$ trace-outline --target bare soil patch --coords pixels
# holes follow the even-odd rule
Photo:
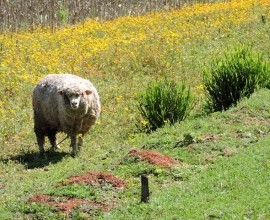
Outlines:
[[[73,176],[57,184],[56,183],[56,187],[62,186],[74,183],[84,183],[92,185],[100,185],[105,183],[109,183],[110,184],[114,187],[119,188],[124,188],[125,186],[125,181],[111,174],[104,172],[98,172],[94,171],[92,172],[88,172],[82,175]]]
[[[54,207],[57,210],[55,211],[69,212],[74,208],[85,201],[87,200],[76,198],[72,198],[64,197],[58,198],[51,196],[43,194],[39,194],[41,195],[37,195],[29,199],[28,203],[40,203],[47,204]],[[56,201],[57,200],[59,201]]]
[[[129,151],[129,155],[135,156],[139,158],[140,160],[148,162],[148,163],[160,166],[164,168],[171,168],[171,166],[177,164],[178,162],[178,161],[171,157],[166,155],[164,155],[158,152],[154,151],[140,150],[134,150],[136,149]]]
[[[205,135],[202,139],[202,141],[213,141],[217,140],[217,135],[213,134],[209,134]]]
[[[42,194],[33,197],[29,199],[28,203],[40,203],[49,205],[55,208],[56,211],[60,211],[66,213],[68,213],[78,206],[87,205],[88,207],[92,207],[92,209],[97,208],[104,212],[109,211],[112,207],[112,205],[108,205],[104,203],[85,199],[78,198],[64,197],[56,197],[48,195]]]
[[[84,198],[85,199],[63,196],[56,196],[43,194],[39,194],[34,196],[28,200],[28,203],[37,203],[46,204],[52,206],[56,211],[61,212],[67,213],[71,212],[74,208],[79,206],[82,207],[86,207],[90,210],[99,209],[104,212],[106,212],[112,209],[116,200],[113,197],[110,202],[106,202],[95,201]],[[111,174],[104,172],[100,172],[95,171],[91,172],[88,172],[84,174],[71,177],[55,185],[54,187],[59,187],[75,183],[84,183],[96,186],[99,186],[105,183],[109,183],[115,188],[121,189],[125,187],[125,181]]]

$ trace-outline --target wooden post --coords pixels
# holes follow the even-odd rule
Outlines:
[[[150,197],[149,190],[148,177],[144,175],[142,175],[141,178],[141,202],[148,202],[149,200],[149,195]]]

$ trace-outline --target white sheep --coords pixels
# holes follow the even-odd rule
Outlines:
[[[69,74],[50,74],[41,79],[34,89],[32,96],[32,102],[34,114],[34,128],[39,148],[41,154],[45,154],[44,146],[45,140],[45,136],[48,136],[53,150],[59,147],[56,138],[56,132],[64,132],[71,138],[72,155],[76,155],[83,144],[83,135],[88,132],[92,125],[96,123],[101,110],[101,106],[99,96],[96,89],[90,81],[75,75]],[[77,135],[78,137],[78,144],[77,141]]]

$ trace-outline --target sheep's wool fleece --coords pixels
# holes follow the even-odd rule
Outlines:
[[[33,110],[34,108],[36,118],[35,123],[40,125],[41,123],[45,130],[49,128],[50,129],[54,129],[59,131],[63,131],[70,135],[73,132],[80,132],[84,133],[88,131],[91,126],[95,123],[100,113],[101,106],[98,94],[95,88],[91,82],[78,76],[70,74],[50,74],[45,77],[41,79],[35,88],[33,92]],[[86,90],[90,90],[93,92],[89,95],[84,94],[81,98],[80,104],[78,110],[74,111],[66,107],[64,101],[63,97],[59,93],[59,91],[64,91],[65,94],[74,92],[81,93]],[[77,129],[73,130],[75,126]]]

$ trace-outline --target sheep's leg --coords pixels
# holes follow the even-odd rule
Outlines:
[[[79,134],[78,137],[78,143],[79,151],[80,149],[83,145],[83,138],[84,134]]]
[[[43,154],[44,156],[45,152],[44,146],[45,142],[45,136],[44,132],[43,132],[39,129],[36,127],[34,127],[34,129],[36,136],[39,149],[41,155]]]
[[[73,135],[69,138],[71,138],[71,145],[70,145],[72,148],[72,154],[71,152],[72,156],[76,156],[78,152],[77,145],[76,135]]]
[[[57,133],[56,130],[52,130],[48,133],[48,137],[51,144],[51,148],[54,152],[56,149],[60,149],[60,148],[57,142],[56,133]]]

